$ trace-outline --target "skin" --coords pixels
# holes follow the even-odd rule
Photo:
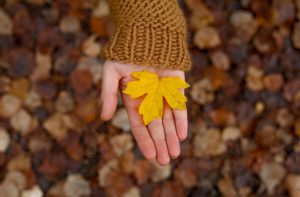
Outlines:
[[[122,93],[122,99],[128,114],[130,124],[132,133],[141,151],[146,159],[151,160],[156,159],[159,164],[164,165],[169,164],[170,160],[177,158],[180,154],[180,142],[187,138],[187,126],[188,128],[187,114],[187,110],[173,110],[165,103],[163,119],[154,119],[148,126],[144,126],[142,118],[138,113],[138,109],[142,99],[132,99],[127,95]],[[116,62],[108,61],[104,64],[101,103],[102,108],[101,113],[101,118],[104,122],[110,120],[113,116],[117,108],[119,91],[125,89],[127,82],[134,80],[130,73],[137,71],[148,70],[157,73],[160,77],[171,76],[178,76],[184,79],[184,72],[179,70],[175,70],[159,68],[145,67],[135,65],[118,63]]]

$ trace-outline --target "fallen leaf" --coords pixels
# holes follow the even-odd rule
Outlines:
[[[139,113],[143,116],[144,124],[147,125],[156,118],[161,118],[163,114],[163,98],[165,98],[170,107],[174,109],[178,109],[182,110],[186,109],[186,104],[187,98],[177,89],[186,88],[190,86],[183,80],[178,77],[168,77],[160,78],[154,73],[147,71],[142,71],[140,72],[133,72],[132,75],[133,77],[138,79],[138,81],[133,81],[128,83],[126,88],[123,93],[130,95],[132,99],[140,97],[146,95],[141,104],[139,108]]]

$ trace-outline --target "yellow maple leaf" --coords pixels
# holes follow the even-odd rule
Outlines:
[[[157,74],[147,71],[141,71],[137,72],[133,72],[131,75],[138,80],[132,81],[128,83],[126,88],[123,93],[130,95],[132,99],[138,98],[142,96],[145,96],[139,108],[139,114],[143,116],[143,120],[145,125],[147,125],[156,118],[161,118],[163,114],[163,99],[165,98],[168,104],[171,108],[175,109],[186,110],[186,104],[187,98],[178,90],[181,89],[187,88],[190,86],[186,82],[179,77],[169,77],[159,78]]]

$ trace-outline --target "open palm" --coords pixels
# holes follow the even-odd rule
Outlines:
[[[157,159],[158,163],[165,165],[169,163],[171,158],[175,158],[179,156],[180,152],[180,146],[179,142],[185,139],[187,135],[187,110],[172,110],[166,103],[164,106],[164,113],[162,119],[156,119],[147,126],[144,125],[142,118],[138,113],[138,109],[142,99],[131,99],[129,95],[122,94],[122,99],[128,114],[130,124],[133,135],[136,140],[139,147],[144,156],[149,160]],[[123,90],[129,81],[133,80],[131,73],[137,71],[145,70],[146,69],[157,74],[161,77],[170,76],[177,76],[184,79],[184,72],[179,70],[164,69],[160,68],[144,67],[135,65],[118,63],[118,62],[107,61],[104,66],[103,75],[102,92],[101,97],[102,107],[101,118],[105,121],[110,120],[113,116],[117,107],[119,90]]]

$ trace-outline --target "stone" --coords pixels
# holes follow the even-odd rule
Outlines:
[[[91,193],[91,189],[88,181],[83,178],[82,175],[78,174],[73,174],[68,176],[63,188],[64,188],[64,192],[66,196],[67,197],[76,197],[89,196]]]
[[[30,85],[28,80],[25,78],[20,78],[18,79],[13,81],[11,85],[10,95],[11,94],[15,96],[16,96],[22,100],[25,100],[27,97],[29,89],[29,85]]]
[[[133,148],[133,140],[130,134],[119,134],[121,135],[112,136],[114,137],[110,138],[110,142],[113,148],[116,155],[119,156],[123,155],[125,153]]]
[[[43,197],[43,192],[39,186],[37,185],[34,186],[30,189],[29,189],[22,191],[21,196],[22,197]]]
[[[135,162],[134,173],[133,171],[134,176],[136,179],[138,184],[141,185],[147,182],[150,177],[151,169],[152,166],[151,163],[145,160],[139,160]]]
[[[4,35],[11,36],[13,32],[13,26],[12,21],[9,15],[2,9],[0,9],[0,22],[1,20],[0,27],[0,35]]]
[[[258,25],[252,13],[248,11],[240,10],[234,12],[233,13],[230,17],[230,23],[237,31],[238,37],[247,42],[253,37],[257,30]]]
[[[114,159],[108,162],[103,166],[99,169],[98,174],[98,181],[100,186],[102,187],[106,187],[108,185],[107,178],[108,174],[113,170],[119,169],[118,168],[119,165],[118,160]]]
[[[31,76],[31,80],[36,81],[48,78],[50,75],[50,71],[52,67],[52,63],[51,55],[49,54],[44,54],[38,51],[35,56],[36,66]]]
[[[264,112],[265,108],[266,107],[264,103],[260,101],[258,101],[255,105],[255,111],[257,115],[258,113],[258,115]]]
[[[55,107],[56,111],[61,113],[65,113],[69,112],[74,109],[74,101],[70,94],[68,92],[62,91],[64,92],[60,92],[58,97],[56,101],[55,102]]]
[[[8,148],[10,144],[10,136],[7,131],[3,128],[0,127],[0,153],[2,153],[6,152],[6,151]]]
[[[218,181],[218,187],[224,197],[233,197],[238,196],[237,193],[236,188],[235,190],[234,184],[232,180],[228,178],[224,178],[226,179],[222,179]]]
[[[41,97],[38,93],[33,90],[29,91],[29,92],[25,101],[24,104],[31,109],[34,109],[41,106],[42,105],[42,101]]]
[[[100,0],[97,5],[93,10],[92,15],[95,17],[104,17],[109,15],[110,11],[108,3],[106,0]]]
[[[49,151],[51,148],[51,139],[43,133],[38,133],[35,135],[31,136],[29,140],[28,147],[31,153],[36,153],[40,151]]]
[[[19,197],[19,191],[16,185],[11,182],[5,181],[0,185],[0,193],[2,196],[9,197]]]
[[[292,39],[294,47],[298,49],[300,49],[300,22],[296,23],[294,26],[294,30],[292,35]]]
[[[131,187],[125,194],[124,193],[122,197],[140,197],[141,196],[139,188],[135,186]]]
[[[58,113],[53,115],[46,120],[43,125],[44,127],[54,139],[59,140],[61,140],[65,138],[67,134],[68,130],[68,127],[67,122],[68,116]]]
[[[97,119],[97,114],[98,110],[96,100],[94,99],[86,99],[81,101],[76,104],[75,113],[83,122],[87,124],[91,124],[93,122]]]
[[[61,32],[66,33],[76,33],[80,31],[81,27],[80,21],[79,21],[77,17],[71,15],[67,15],[62,18],[60,22],[59,27],[61,31]]]
[[[198,30],[209,25],[213,23],[215,19],[214,15],[207,6],[203,2],[199,1],[186,1],[187,6],[188,6],[191,11],[190,22],[190,24],[193,29],[194,30]]]
[[[172,173],[171,169],[172,169],[170,164],[163,166],[162,166],[155,161],[151,162],[152,164],[152,169],[150,174],[150,178],[154,183],[159,182],[165,180],[170,177]]]
[[[263,90],[264,86],[263,81],[263,72],[260,68],[252,66],[249,66],[248,69],[246,80],[247,86],[250,90],[255,92]]]
[[[224,70],[226,71],[230,69],[230,60],[227,54],[224,52],[220,50],[218,50],[213,52],[212,52],[210,56],[213,66],[214,66],[219,69]]]
[[[112,120],[112,125],[116,127],[117,128],[122,129],[124,131],[130,131],[130,126],[128,118],[128,116],[127,112],[125,108],[120,108],[122,109],[118,109],[114,116]]]
[[[8,94],[4,95],[0,98],[0,115],[5,117],[9,118],[15,114],[20,110],[21,106],[21,101],[18,97]]]
[[[233,127],[234,126],[230,127],[226,127],[223,131],[222,135],[223,141],[236,140],[240,139],[242,134],[241,135],[241,130],[237,127]]]
[[[220,130],[216,128],[207,128],[195,135],[194,142],[193,141],[194,147],[194,154],[196,157],[211,156],[217,156],[221,155],[225,153],[227,148],[225,144],[222,140],[222,136]]]
[[[192,89],[190,94],[193,100],[202,105],[208,104],[214,101],[215,99],[214,90],[211,82],[208,78],[204,78],[197,82],[196,82],[192,85]]]
[[[290,197],[300,197],[300,176],[298,175],[292,174],[288,174],[290,175],[287,175],[285,182],[287,189],[290,195]]]
[[[270,74],[264,77],[263,82],[264,80],[264,85],[267,90],[271,92],[275,92],[280,90],[283,86],[284,82],[283,76],[282,75],[278,73],[273,73],[275,74]]]
[[[286,108],[283,108],[279,109],[276,115],[276,121],[279,125],[281,127],[291,127],[293,124],[295,120],[295,118],[291,111],[288,111],[290,110]]]
[[[11,118],[10,123],[13,128],[14,129],[19,132],[24,136],[29,134],[34,128],[36,124],[35,120],[33,118],[26,110],[22,109]]]
[[[21,190],[25,189],[27,182],[26,176],[22,173],[19,171],[12,171],[8,172],[8,173],[5,178],[5,181],[12,183],[19,189],[17,190]]]
[[[84,93],[88,91],[92,88],[93,81],[92,80],[92,75],[90,71],[89,70],[77,69],[79,70],[74,70],[71,75],[70,81],[72,86],[76,93],[80,94]]]
[[[97,37],[94,35],[91,36],[87,38],[87,39],[83,41],[82,46],[82,50],[84,54],[90,57],[95,57],[99,56],[101,49],[101,45],[96,40]]]
[[[81,57],[79,60],[79,62],[77,68],[79,70],[83,69],[84,70],[89,70],[92,75],[93,83],[96,84],[97,84],[102,77],[103,64],[99,59],[91,57]]]
[[[18,154],[20,155],[16,155],[13,159],[11,159],[7,166],[7,170],[13,172],[29,172],[31,169],[31,159],[29,155],[27,154]],[[19,178],[18,178],[19,180],[21,179]],[[22,175],[24,175],[23,173]]]
[[[194,44],[200,49],[207,49],[214,48],[220,45],[222,42],[218,32],[216,28],[212,27],[204,27],[200,29],[199,29],[194,36]]]
[[[295,126],[295,133],[299,138],[300,136],[300,118],[296,120],[294,124],[295,124],[294,128]]]
[[[262,181],[265,185],[267,189],[268,194],[271,195],[273,194],[276,187],[280,184],[283,179],[285,175],[285,169],[282,165],[272,162],[274,163],[264,163],[261,168],[259,174],[260,177]]]

